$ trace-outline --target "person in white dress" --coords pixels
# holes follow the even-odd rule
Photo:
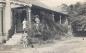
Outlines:
[[[27,22],[25,18],[22,23],[23,25],[23,29],[24,33],[22,37],[23,46],[26,47],[28,47],[28,36],[26,32],[26,29],[27,25],[26,27]]]
[[[24,34],[26,30],[26,26],[27,22],[25,18],[23,21],[23,28]]]

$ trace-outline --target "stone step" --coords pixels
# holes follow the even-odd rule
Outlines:
[[[11,38],[7,41],[5,45],[15,45],[19,44],[22,38],[23,33],[22,35],[22,33],[17,33],[13,35],[12,38]]]

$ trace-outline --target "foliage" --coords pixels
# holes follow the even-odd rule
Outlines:
[[[86,3],[82,4],[78,2],[78,3],[70,5],[69,7],[68,5],[67,11],[70,17],[69,18],[71,21],[73,23],[77,21],[79,21],[84,22],[82,20],[86,19],[85,18],[84,16],[86,15],[86,4],[84,4]]]
[[[69,17],[68,18],[70,22],[71,26],[72,24],[73,31],[77,30],[75,29],[76,25],[82,25],[80,27],[82,30],[83,32],[86,27],[86,3],[82,3],[78,2],[76,4],[72,4],[68,6],[65,7],[67,7],[66,10],[68,13]],[[80,33],[80,32],[79,31],[79,33]]]
[[[43,43],[44,41],[51,40],[59,39],[59,40],[63,37],[61,36],[65,36],[65,34],[67,30],[67,29],[60,24],[56,24],[53,20],[48,18],[44,18],[44,21],[39,24],[39,29],[37,31],[35,23],[32,22],[32,27],[31,31],[28,32],[28,36],[29,35],[32,42],[33,43]],[[31,33],[30,34],[30,32],[31,32]]]

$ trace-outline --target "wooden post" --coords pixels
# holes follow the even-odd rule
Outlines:
[[[29,21],[29,27],[31,30],[31,9],[28,9],[29,17],[28,15]]]
[[[55,17],[54,13],[52,13],[52,18],[54,22],[54,15]]]
[[[62,24],[62,19],[61,21],[62,17],[60,14],[60,24]]]
[[[68,27],[68,19],[66,17],[65,23]]]
[[[68,26],[68,33],[70,36],[71,38],[73,36],[72,31],[71,21],[70,24]]]
[[[27,13],[28,25],[29,29],[31,29],[31,9],[32,5],[30,3],[27,9]]]

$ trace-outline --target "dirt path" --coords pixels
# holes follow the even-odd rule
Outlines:
[[[53,45],[48,47],[38,48],[31,48],[21,49],[17,50],[13,49],[13,51],[3,51],[5,52],[1,51],[0,52],[1,53],[86,53],[86,37],[84,41],[82,38],[73,38],[73,39],[65,41],[63,41],[59,43],[57,43]]]

